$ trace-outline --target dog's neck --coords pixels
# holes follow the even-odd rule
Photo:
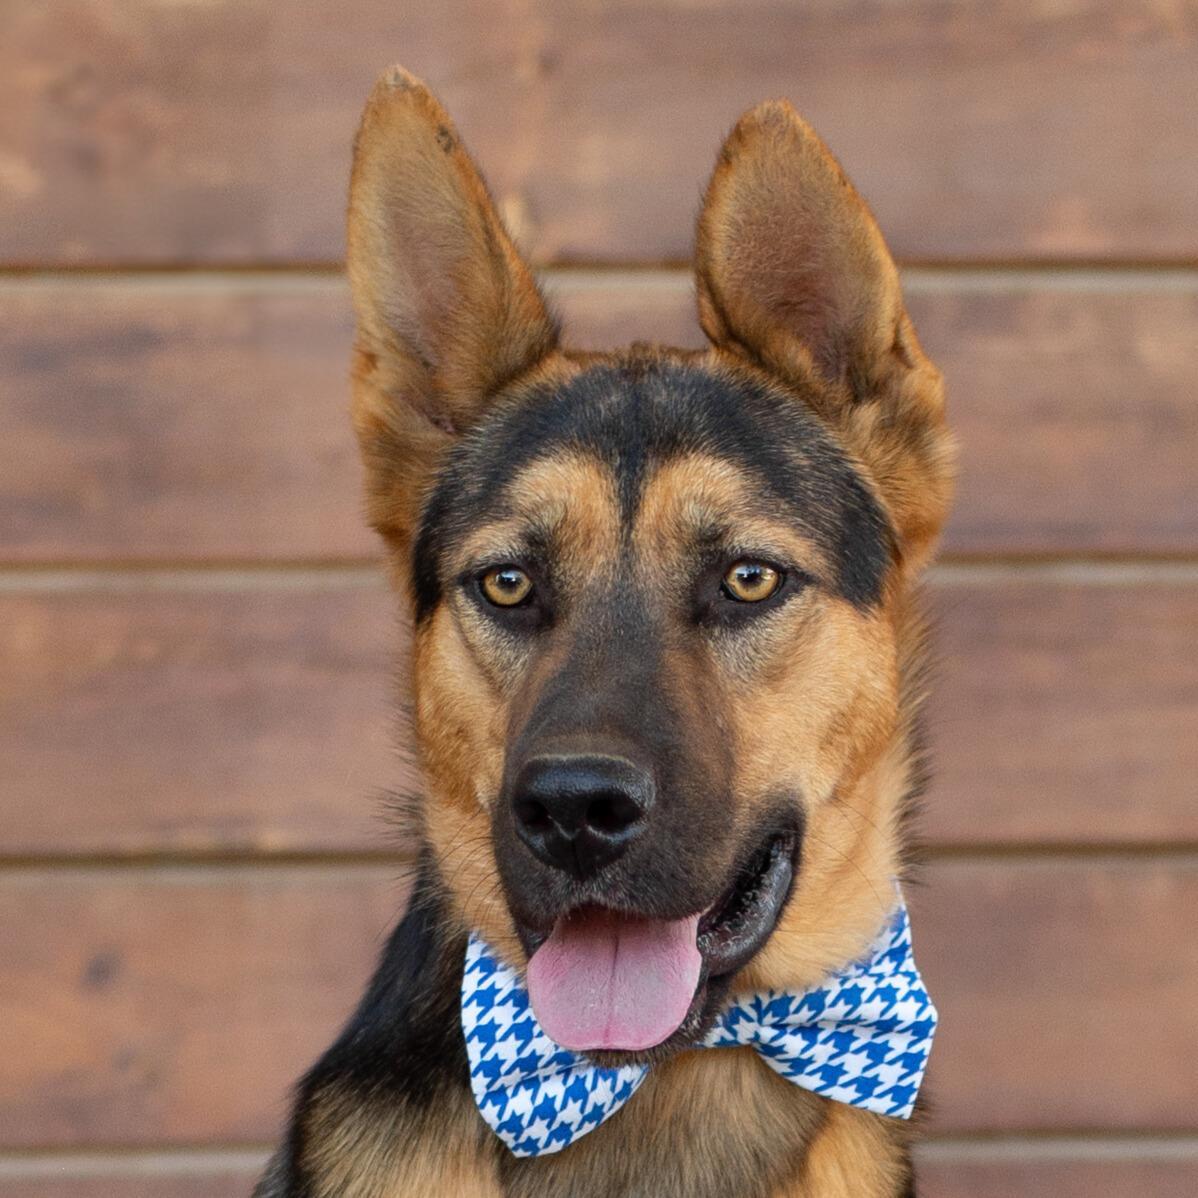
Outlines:
[[[552,1194],[651,1194],[665,1198],[726,1195],[803,1196],[818,1198],[892,1198],[903,1193],[910,1180],[905,1124],[830,1102],[783,1080],[749,1049],[729,1049],[716,1052],[686,1052],[654,1070],[627,1108],[560,1154],[523,1161],[507,1155],[500,1160],[501,1192],[513,1198],[532,1198]],[[578,1178],[586,1178],[593,1189],[580,1190]]]

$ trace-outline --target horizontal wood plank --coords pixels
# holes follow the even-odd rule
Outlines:
[[[1179,1065],[1198,1051],[1198,1026],[1191,1017],[1193,988],[1198,982],[1198,948],[1190,931],[1189,905],[1198,899],[1198,861],[1126,860],[945,861],[930,867],[908,896],[921,968],[943,1016],[929,1071],[933,1129],[958,1132],[1115,1130],[1193,1132],[1198,1129],[1193,1072]]]
[[[77,1155],[57,1156],[50,1154],[6,1160],[0,1155],[0,1198],[244,1198],[251,1193],[262,1166],[248,1163],[252,1153],[236,1153],[236,1163],[225,1164],[216,1153],[190,1153],[130,1159],[128,1154],[107,1155],[81,1160]]]
[[[375,550],[361,519],[360,476],[348,423],[349,298],[337,279],[32,282],[0,288],[0,386],[10,398],[0,409],[0,562],[359,558]],[[1198,550],[1198,508],[1193,501],[1193,463],[1198,460],[1198,409],[1191,382],[1198,373],[1198,276],[979,276],[913,272],[907,282],[911,306],[929,349],[947,373],[953,421],[962,445],[962,480],[945,547],[957,553],[1183,553]],[[584,275],[553,274],[550,288],[575,345],[601,349],[639,338],[693,345],[700,341],[686,274]]]
[[[57,1177],[48,1177],[0,1179],[0,1198],[243,1198],[250,1193],[257,1179],[253,1172],[222,1172],[175,1176],[106,1173],[98,1178],[76,1175],[67,1171]]]
[[[6,761],[4,850],[11,854],[330,851],[395,846],[374,799],[379,789],[410,784],[412,773],[392,746],[400,739],[392,725],[388,680],[402,640],[389,598],[375,580],[373,585],[334,585],[305,590],[277,589],[0,595],[0,670],[11,682],[0,697],[0,757]]]
[[[340,258],[349,149],[360,109],[374,76],[396,56],[435,85],[479,156],[512,223],[539,260],[675,261],[688,255],[695,202],[724,133],[743,109],[766,97],[788,95],[822,131],[873,203],[898,253],[907,259],[1192,259],[1198,250],[1191,200],[1198,187],[1192,7],[1103,0],[1062,5],[910,0],[885,5],[677,4],[436,0],[402,6],[371,0],[334,8],[316,1],[179,4],[150,0],[47,0],[13,7],[0,54],[0,260],[23,263],[324,262]]]
[[[996,1148],[975,1150],[972,1156],[962,1153],[945,1160],[932,1150],[924,1153],[919,1165],[920,1198],[1133,1198],[1191,1198],[1198,1190],[1198,1161],[1191,1152],[1188,1159],[1166,1155],[1163,1159],[1154,1157],[1151,1150],[1129,1150],[1127,1156],[1118,1156],[1118,1150],[1106,1151],[1101,1141],[1096,1142],[1090,1155],[1077,1158],[1063,1151],[1058,1159],[1044,1159],[1047,1153],[1034,1153],[1021,1160],[1015,1152],[1003,1152],[1001,1140]]]
[[[1072,579],[1008,574],[980,578],[969,571],[945,571],[934,593],[938,630],[935,653],[941,664],[928,707],[935,774],[924,821],[927,834],[934,843],[1162,843],[1198,840],[1198,805],[1194,801],[1194,780],[1198,775],[1198,739],[1191,734],[1198,711],[1198,588],[1145,581],[1122,587],[1103,574],[1079,572]]]
[[[4,556],[15,560],[241,559],[368,554],[375,548],[361,520],[359,467],[349,427],[348,359],[351,321],[346,294],[339,284],[264,289],[164,283],[106,285],[93,282],[79,286],[11,287],[0,293],[0,349],[6,401],[0,408],[0,479]]]
[[[268,1139],[285,1112],[288,1087],[346,1017],[405,891],[391,868],[358,869],[150,871],[124,876],[96,870],[72,876],[19,873],[0,879],[4,908],[22,913],[0,926],[6,977],[0,1042],[9,1055],[0,1087],[0,1147],[43,1147],[78,1144],[165,1144],[246,1143]]]
[[[1191,1198],[1198,1187],[1198,1162],[1192,1157],[1127,1145],[1096,1140],[1056,1151],[1051,1160],[1017,1142],[953,1151],[947,1160],[935,1141],[916,1150],[921,1198],[1115,1198],[1137,1195],[1154,1198]],[[235,1165],[221,1163],[227,1153],[190,1153],[128,1158],[124,1156],[80,1160],[77,1156],[46,1156],[33,1161],[0,1159],[0,1198],[189,1198],[228,1198],[249,1193],[266,1157]],[[238,1160],[255,1154],[237,1153]]]
[[[0,592],[0,754],[6,774],[4,851],[19,855],[379,851],[399,847],[378,815],[380,790],[402,791],[418,784],[408,761],[392,747],[407,743],[392,709],[390,679],[405,638],[390,599],[370,573],[345,577],[164,576],[155,590],[134,577],[115,589]],[[941,579],[932,593],[939,614],[941,670],[929,713],[937,771],[922,827],[932,844],[1152,843],[1198,839],[1198,806],[1192,801],[1198,746],[1191,733],[1197,700],[1198,585],[1143,582],[1125,586],[1021,574],[989,577],[964,568]]]
[[[240,869],[23,872],[0,877],[0,905],[21,915],[0,925],[0,946],[6,966],[5,1017],[0,1023],[0,1147],[254,1143],[272,1137],[283,1114],[286,1088],[335,1030],[359,992],[385,926],[401,902],[401,889],[388,870],[279,867],[267,870]],[[911,897],[921,961],[944,1018],[934,1057],[935,1128],[941,1131],[1196,1130],[1191,1072],[1177,1066],[1198,1051],[1191,1006],[1198,970],[1189,924],[1198,895],[1198,868],[1191,862],[973,862],[939,862]]]
[[[0,1198],[144,1198],[242,1198],[250,1193],[257,1177],[249,1173],[221,1173],[176,1177],[106,1174],[100,1178],[81,1178],[67,1173],[57,1178],[25,1178],[6,1180],[0,1177]]]
[[[1191,381],[1198,373],[1198,339],[1191,334],[1198,319],[1198,276],[1157,291],[1149,280],[1109,285],[1100,279],[998,283],[979,277],[944,286],[915,279],[908,288],[910,309],[926,347],[945,373],[951,423],[960,440],[960,480],[944,549],[963,553],[1180,554],[1198,550],[1198,506],[1194,502],[1194,462],[1198,460],[1198,406]]]

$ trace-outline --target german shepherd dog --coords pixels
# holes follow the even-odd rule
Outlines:
[[[413,896],[354,1017],[300,1085],[289,1132],[255,1192],[261,1198],[398,1198],[402,1196],[728,1198],[898,1198],[914,1194],[908,1123],[824,1099],[782,1079],[748,1048],[692,1051],[730,995],[745,989],[809,987],[861,956],[884,922],[904,860],[903,816],[923,781],[918,728],[923,626],[914,587],[947,513],[954,469],[939,372],[924,355],[904,308],[896,269],[870,212],[820,139],[786,102],[765,102],[742,117],[722,148],[698,218],[694,276],[706,350],[686,351],[639,344],[619,354],[570,352],[446,112],[419,79],[393,68],[375,85],[356,139],[349,209],[349,271],[357,317],[353,412],[366,470],[369,519],[385,541],[391,572],[412,624],[410,707],[425,790],[410,812],[420,861]],[[653,1062],[652,1072],[627,1107],[561,1152],[519,1159],[484,1124],[472,1097],[459,1006],[466,940],[474,930],[518,973],[550,936],[568,941],[575,923],[624,946],[623,984],[636,1000],[626,1028],[591,1046],[599,1063]],[[698,951],[698,975],[667,977],[677,927]]]

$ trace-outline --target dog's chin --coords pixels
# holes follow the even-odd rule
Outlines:
[[[685,1016],[669,1036],[652,1047],[634,1050],[614,1049],[584,1049],[581,1053],[603,1067],[657,1063],[699,1042],[711,1029],[726,999],[736,974],[745,967],[770,939],[790,896],[798,866],[800,839],[797,831],[775,831],[762,841],[750,857],[739,865],[731,882],[699,918],[696,943],[701,959],[698,982]],[[547,938],[547,933],[518,927],[526,950],[531,956]]]

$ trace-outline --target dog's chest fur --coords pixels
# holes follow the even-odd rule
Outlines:
[[[514,1198],[545,1198],[566,1193],[596,1197],[617,1194],[654,1195],[660,1198],[714,1198],[730,1194],[767,1198],[800,1173],[806,1145],[815,1137],[824,1118],[822,1101],[780,1079],[748,1049],[694,1051],[655,1070],[623,1110],[563,1154],[528,1161],[508,1160],[501,1169],[504,1193]]]
[[[323,1127],[322,1142],[340,1144],[342,1151],[321,1161],[309,1160],[308,1193],[314,1198],[426,1198],[452,1193],[484,1198],[722,1198],[732,1194],[749,1198],[892,1198],[910,1185],[906,1151],[878,1117],[835,1106],[778,1078],[746,1049],[691,1054],[661,1068],[616,1116],[560,1154],[524,1160],[511,1156],[482,1126],[465,1086],[439,1095],[436,1107],[418,1113],[358,1100],[346,1104],[344,1124]]]

